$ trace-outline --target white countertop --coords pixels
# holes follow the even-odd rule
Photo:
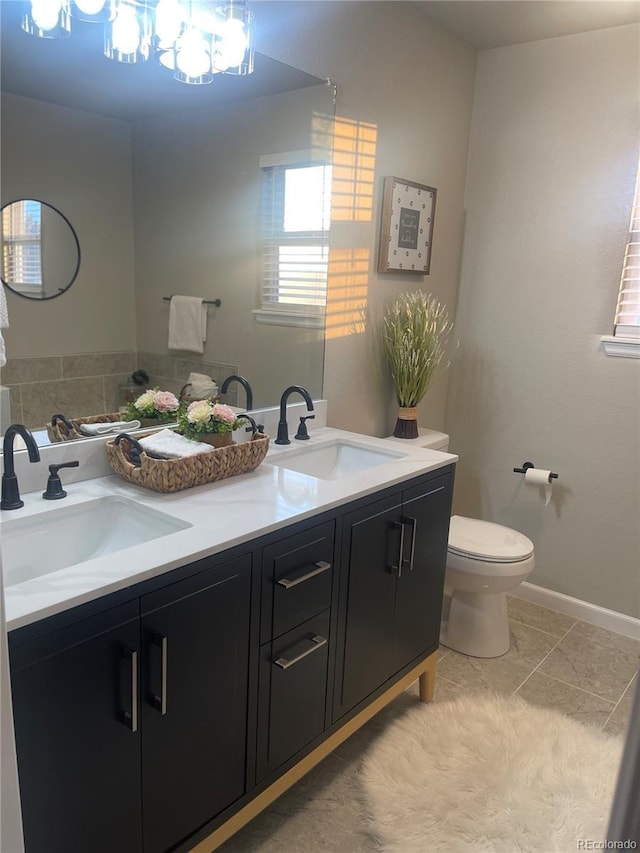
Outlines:
[[[11,630],[154,577],[198,559],[209,556],[411,478],[454,463],[458,456],[412,446],[389,444],[386,440],[325,427],[312,431],[310,441],[280,448],[272,443],[265,461],[253,472],[172,494],[160,494],[130,484],[115,475],[65,485],[68,495],[63,501],[43,501],[41,491],[21,495],[26,505],[18,510],[0,512],[0,537],[3,524],[71,507],[106,496],[121,496],[189,523],[189,528],[5,588],[7,627]],[[374,448],[397,451],[403,455],[369,469],[334,480],[324,480],[272,465],[282,454],[320,445],[334,439],[350,439]]]

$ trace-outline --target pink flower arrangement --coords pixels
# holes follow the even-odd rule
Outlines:
[[[134,420],[142,418],[157,420],[163,423],[177,420],[180,406],[179,400],[173,393],[155,388],[147,390],[128,406],[127,413],[127,420]]]
[[[224,404],[214,403],[210,400],[197,400],[181,411],[179,419],[180,430],[187,437],[196,439],[200,436],[211,433],[229,433],[238,428],[241,422],[237,420],[236,415],[232,409]]]

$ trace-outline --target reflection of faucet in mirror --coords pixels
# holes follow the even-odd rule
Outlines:
[[[8,510],[17,509],[25,505],[20,497],[17,478],[14,469],[14,439],[18,433],[23,439],[27,447],[30,463],[40,462],[40,454],[34,438],[30,431],[23,424],[12,424],[5,433],[3,443],[3,473],[2,477],[0,509]]]
[[[244,387],[246,394],[246,409],[249,411],[253,409],[253,393],[250,385],[247,379],[242,376],[234,374],[226,378],[223,383],[220,390],[220,394],[224,395],[227,391],[231,383],[236,382]]]
[[[286,417],[286,407],[288,398],[291,393],[297,392],[303,397],[306,403],[308,411],[314,411],[314,407],[313,402],[308,392],[302,386],[290,386],[283,392],[280,402],[280,419],[278,425],[278,430],[275,444],[284,445],[291,444],[288,435],[288,427]]]

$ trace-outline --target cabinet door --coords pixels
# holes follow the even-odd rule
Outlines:
[[[259,708],[257,774],[258,781],[287,761],[324,730],[326,698],[330,619],[328,610],[261,648],[259,682]]]
[[[245,793],[245,771],[250,595],[250,557],[246,555],[142,598],[142,640],[145,659],[142,688],[142,728],[143,828],[145,853],[158,853],[169,849]]]
[[[341,604],[340,609],[341,641],[338,651],[336,691],[334,720],[338,718],[380,686],[391,675],[393,663],[393,632],[395,592],[402,536],[400,496],[378,501],[345,516],[343,546],[347,582],[341,585]]]
[[[138,602],[118,608],[24,646],[17,646],[11,653],[13,702],[26,853],[68,853],[85,850],[94,853],[138,853],[142,850],[140,784],[140,735],[137,716],[139,641]]]
[[[438,645],[443,593],[452,491],[452,479],[449,474],[434,479],[425,485],[414,488],[403,493],[402,523],[405,527],[401,570],[398,577],[395,602],[393,656],[392,671],[398,671],[420,655],[435,649]]]

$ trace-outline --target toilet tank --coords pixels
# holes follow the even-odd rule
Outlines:
[[[444,452],[448,452],[449,446],[449,435],[441,432],[425,428],[419,428],[419,434],[418,438],[413,440],[417,446],[439,451]]]
[[[449,442],[449,435],[441,432],[425,428],[419,427],[419,433],[418,438],[412,439],[405,439],[389,436],[386,440],[402,443],[434,450],[442,452],[448,452]]]

